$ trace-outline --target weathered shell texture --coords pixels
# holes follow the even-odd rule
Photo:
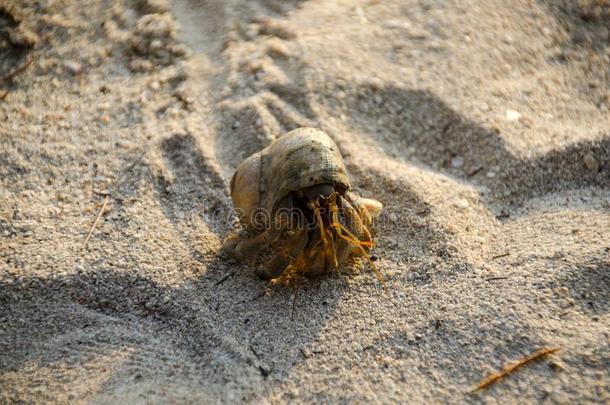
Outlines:
[[[235,207],[239,212],[239,217],[242,222],[247,224],[253,212],[259,205],[259,196],[261,172],[261,154],[259,152],[252,155],[242,162],[234,174],[231,181],[231,196]]]
[[[323,131],[312,128],[299,128],[287,133],[276,140],[264,149],[247,158],[238,168],[231,182],[231,194],[236,208],[241,209],[247,215],[259,207],[273,212],[278,202],[290,192],[313,186],[324,184],[332,184],[341,187],[346,190],[350,190],[350,184],[344,164],[338,148],[334,141]]]
[[[266,180],[265,189],[261,189],[261,204],[264,208],[273,209],[275,204],[282,198],[290,192],[313,186],[324,184],[338,185],[346,189],[350,188],[349,179],[338,148],[334,141],[324,132],[313,128],[299,128],[284,135],[269,146],[267,152],[262,155],[263,172]]]

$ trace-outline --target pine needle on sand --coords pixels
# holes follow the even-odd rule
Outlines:
[[[107,205],[109,201],[109,196],[106,196],[102,205],[95,220],[94,221],[80,249],[82,251],[85,249],[98,223],[104,212]]]
[[[542,348],[531,354],[505,366],[499,371],[490,374],[479,382],[476,386],[469,391],[471,393],[484,389],[512,373],[523,365],[540,359],[556,352],[560,350],[560,348]]]

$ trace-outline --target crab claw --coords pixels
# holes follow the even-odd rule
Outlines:
[[[380,214],[383,208],[383,204],[376,200],[368,198],[360,197],[353,193],[350,192],[346,194],[346,198],[351,202],[351,206],[357,209],[361,221],[366,228],[372,228],[374,219],[376,219]]]

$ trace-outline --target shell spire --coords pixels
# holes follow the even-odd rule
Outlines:
[[[291,192],[322,184],[331,184],[339,187],[346,191],[351,187],[347,172],[337,145],[327,134],[320,130],[313,128],[298,128],[282,136],[265,148],[246,159],[238,168],[231,181],[231,195],[236,206],[246,217],[259,208],[273,211],[278,201]]]

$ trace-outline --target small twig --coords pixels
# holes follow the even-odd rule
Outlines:
[[[81,247],[79,251],[83,251],[86,247],[108,203],[109,199],[112,194],[126,179],[131,170],[142,161],[148,150],[144,150],[136,160],[127,167],[122,177],[106,192],[94,192],[97,194],[105,195],[104,201],[102,206]]]
[[[250,349],[257,359],[258,360],[260,361],[260,357],[258,353],[257,353],[252,345],[249,345],[249,347]]]
[[[81,246],[80,251],[83,251],[86,247],[99,221],[102,216],[107,205],[109,201],[109,196],[106,196],[97,216],[92,225],[82,245]]]
[[[263,378],[267,378],[269,376],[270,372],[270,370],[269,370],[264,367],[259,365],[258,368],[260,373]]]
[[[110,196],[110,191],[104,190],[92,190],[93,194],[96,194],[102,196]]]
[[[231,277],[236,274],[236,271],[234,271],[226,275],[218,281],[214,284],[216,285],[219,285],[223,283]]]
[[[29,56],[24,63],[23,63],[7,73],[1,77],[0,78],[0,83],[13,78],[17,75],[24,71],[33,61],[33,57]]]
[[[507,279],[510,277],[502,276],[497,276],[499,277],[494,277],[486,278],[486,281],[490,281],[501,280]]]
[[[252,365],[257,367],[259,371],[263,378],[267,378],[271,372],[270,370],[263,366],[249,359],[248,360],[248,364]],[[261,357],[250,343],[249,348],[259,362],[261,361]]]
[[[544,357],[560,350],[560,348],[543,348],[527,356],[505,366],[498,372],[492,373],[479,382],[480,383],[469,391],[471,393],[481,390],[489,386],[510,374],[522,366],[526,364]]]
[[[501,258],[506,257],[510,255],[510,252],[507,252],[502,254],[496,255],[491,257],[491,260],[495,260]]]
[[[417,215],[421,215],[426,214],[430,212],[430,208],[428,207],[426,207],[417,211],[416,212]]]
[[[482,166],[477,166],[477,167],[470,171],[467,175],[469,177],[471,177],[475,175],[480,172],[483,168]]]

